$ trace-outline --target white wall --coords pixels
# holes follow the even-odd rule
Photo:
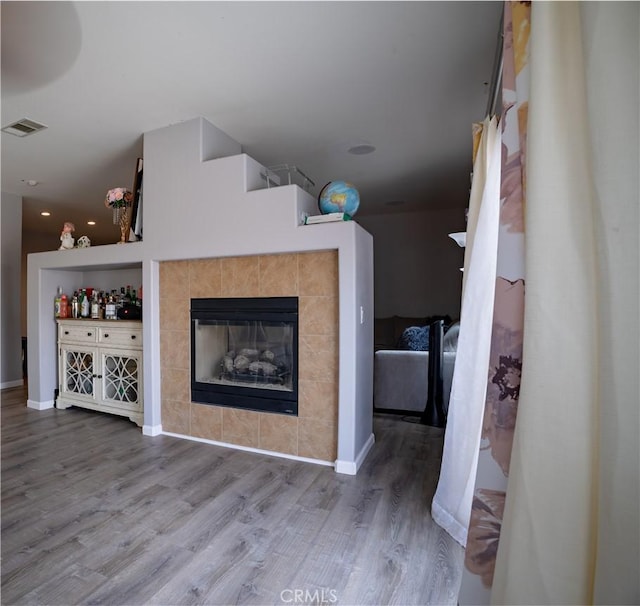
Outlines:
[[[57,250],[61,243],[58,238],[51,239],[50,234],[45,235],[44,233],[23,230],[22,235],[21,294],[21,336],[27,337],[27,255],[30,253]]]
[[[465,230],[464,210],[443,210],[364,216],[356,216],[356,220],[374,236],[375,317],[381,318],[395,315],[413,317],[448,314],[454,319],[460,316],[462,273],[458,270],[463,265],[464,251],[446,234]]]
[[[21,247],[22,217],[22,196],[2,192],[1,197],[0,215],[1,235],[1,268],[0,339],[1,345],[0,368],[0,386],[4,388],[22,385],[23,381],[22,362],[21,321]]]
[[[239,153],[239,146],[208,122],[196,119],[144,134],[145,184],[144,241],[122,245],[112,245],[28,255],[28,337],[38,354],[35,359],[29,358],[29,406],[38,409],[52,407],[56,378],[56,337],[50,302],[60,284],[66,292],[96,277],[95,272],[112,269],[119,271],[141,268],[143,289],[144,389],[144,432],[153,435],[161,430],[161,413],[158,261],[337,249],[339,264],[339,346],[340,356],[338,454],[336,469],[353,474],[372,443],[373,327],[373,238],[354,221],[305,226],[300,224],[300,213],[317,211],[315,199],[295,185],[252,191],[260,181],[260,166],[248,156]]]

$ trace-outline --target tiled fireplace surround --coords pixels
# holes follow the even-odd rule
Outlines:
[[[163,431],[218,442],[329,462],[335,461],[337,454],[338,400],[338,251],[330,250],[309,252],[160,262],[159,266],[160,288],[160,348]],[[271,297],[276,296],[299,296],[299,411],[297,417],[194,403],[190,401],[190,299],[224,297]]]

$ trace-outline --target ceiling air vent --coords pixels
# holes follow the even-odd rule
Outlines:
[[[23,118],[2,128],[1,131],[20,137],[24,137],[47,128],[47,126],[27,118]]]

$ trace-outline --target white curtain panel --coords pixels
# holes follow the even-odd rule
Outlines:
[[[526,292],[522,381],[505,509],[492,592],[493,604],[542,604],[639,603],[638,547],[639,541],[638,476],[638,52],[639,13],[637,3],[615,3],[536,2],[532,3],[530,49],[531,85],[528,127],[526,233]],[[627,170],[601,155],[605,148],[627,150],[632,156]],[[592,56],[593,52],[613,55],[606,62]],[[592,148],[594,133],[602,139]],[[635,258],[623,260],[622,250]],[[586,68],[593,81],[587,86]],[[601,91],[589,99],[587,91]],[[598,245],[596,234],[605,240]]]
[[[640,604],[640,402],[640,302],[640,220],[640,4],[636,2],[588,2],[581,5],[589,116],[592,139],[599,267],[599,395],[600,399],[598,529],[594,599],[595,604]],[[616,111],[609,109],[610,99],[615,99]]]
[[[474,167],[470,202],[467,244],[473,247],[465,253],[465,283],[462,301],[459,338],[446,426],[443,456],[438,486],[432,504],[432,518],[457,541],[465,547],[475,483],[486,391],[493,317],[499,224],[501,159],[501,136],[497,123],[497,118],[484,120],[482,136]]]

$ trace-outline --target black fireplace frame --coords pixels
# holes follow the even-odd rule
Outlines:
[[[197,403],[264,412],[298,416],[298,312],[299,306],[298,297],[260,297],[258,298],[213,298],[191,299],[190,318],[191,348],[191,400]],[[227,385],[204,383],[196,381],[195,350],[195,332],[196,320],[202,323],[245,322],[257,321],[266,322],[283,322],[290,323],[293,329],[292,344],[292,391],[284,391],[254,388],[247,384]]]

